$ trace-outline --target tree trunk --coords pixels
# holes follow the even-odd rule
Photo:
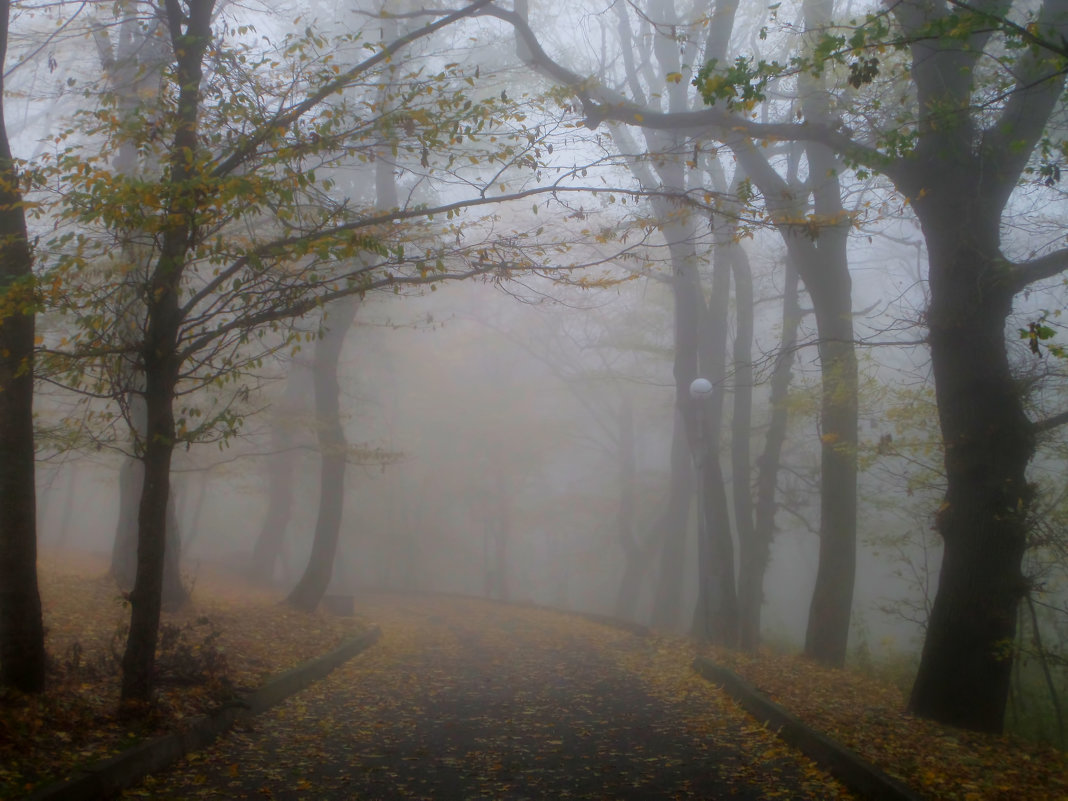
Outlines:
[[[210,41],[213,0],[190,0],[185,14],[175,0],[167,0],[166,8],[176,66],[174,80],[177,87],[176,126],[167,179],[174,189],[166,222],[160,234],[160,254],[151,274],[146,296],[147,323],[140,361],[144,371],[144,393],[146,416],[143,483],[138,516],[137,576],[130,595],[131,613],[130,630],[122,662],[121,704],[127,711],[140,711],[151,701],[156,648],[162,603],[171,463],[175,441],[174,400],[181,363],[177,350],[181,318],[179,302],[182,278],[196,228],[194,185],[198,146],[198,118],[203,55]]]
[[[854,347],[851,305],[851,285],[844,249],[845,234],[832,229],[821,233],[820,246],[815,253],[807,252],[798,266],[814,306],[818,333],[821,370],[821,470],[819,562],[806,633],[805,654],[824,664],[837,667],[844,666],[847,650],[855,576],[857,495],[858,369]]]
[[[694,493],[694,484],[691,456],[681,412],[676,407],[670,455],[669,490],[665,508],[653,527],[654,537],[659,539],[661,545],[658,577],[651,616],[651,625],[657,628],[672,630],[679,625],[682,609],[682,590],[685,582],[686,552],[691,501]]]
[[[4,82],[0,74],[0,301],[8,311],[0,320],[0,682],[26,692],[40,692],[45,685],[45,653],[41,603],[37,579],[37,541],[33,399],[35,326],[32,263],[17,168],[11,153],[2,105]],[[0,1],[0,72],[5,63],[11,3]]]
[[[142,459],[128,457],[123,460],[119,474],[119,513],[112,553],[110,573],[122,590],[129,591],[135,584],[138,562],[139,503],[143,492],[144,463]],[[177,518],[174,512],[173,488],[168,493],[168,509],[166,531],[166,546],[163,586],[163,606],[170,611],[179,609],[189,600],[188,592],[182,584],[180,570],[180,538]]]
[[[733,648],[737,641],[738,617],[733,546],[729,530],[722,531],[723,521],[729,519],[728,503],[724,477],[717,451],[706,437],[703,445],[698,446],[695,459],[698,475],[699,502],[703,507],[705,534],[698,537],[699,584],[697,605],[693,616],[692,633],[699,640]]]
[[[294,608],[310,612],[316,608],[326,593],[332,576],[343,511],[345,470],[347,462],[347,444],[340,416],[338,365],[345,339],[356,313],[358,301],[354,298],[333,304],[329,319],[329,329],[316,345],[315,370],[313,380],[320,455],[320,488],[319,509],[310,557],[302,576],[285,601]]]
[[[760,643],[764,577],[770,556],[770,548],[775,528],[776,494],[782,449],[785,442],[788,416],[787,400],[800,316],[797,272],[789,259],[786,266],[781,342],[771,379],[769,403],[771,414],[763,451],[759,458],[753,532],[747,543],[741,546],[739,574],[740,646],[747,650],[756,650]]]
[[[290,367],[285,391],[276,411],[272,412],[275,419],[270,432],[270,454],[267,460],[267,509],[262,527],[254,545],[249,571],[249,576],[270,586],[275,580],[276,568],[282,553],[286,532],[292,516],[294,489],[293,483],[296,458],[292,449],[293,443],[292,421],[284,418],[293,416],[297,411],[304,384],[308,377],[303,367],[295,361]]]
[[[131,609],[130,629],[122,662],[123,673],[121,699],[123,706],[134,712],[142,710],[152,697],[156,647],[163,599],[167,517],[170,491],[170,469],[175,433],[173,406],[177,369],[175,356],[177,292],[172,290],[163,293],[149,305],[150,328],[145,351],[146,390],[145,395],[148,418],[146,446],[143,461],[144,477],[138,516],[137,572],[133,588],[129,594]]]
[[[650,537],[645,545],[638,542],[635,529],[636,489],[635,485],[636,463],[633,410],[630,398],[624,394],[619,411],[619,503],[617,517],[617,527],[625,559],[624,568],[614,609],[615,617],[625,620],[636,620],[636,610],[643,578],[647,572],[654,539]]]
[[[493,514],[493,564],[494,592],[492,597],[502,601],[508,601],[510,597],[509,566],[508,559],[508,544],[510,537],[510,497],[507,474],[503,465],[499,465],[496,472]]]
[[[163,583],[162,592],[162,608],[170,612],[180,610],[189,600],[189,593],[182,581],[180,568],[182,552],[180,530],[176,512],[175,489],[172,485],[168,494],[166,521]]]
[[[720,224],[717,228],[710,304],[706,308],[697,283],[700,340],[699,351],[702,377],[711,381],[714,391],[711,398],[697,402],[689,396],[689,384],[686,388],[688,403],[700,406],[693,409],[696,427],[691,435],[698,490],[698,595],[691,631],[698,639],[730,647],[736,645],[738,620],[733,537],[725,479],[719,455],[725,395],[726,371],[726,350],[731,279],[731,251],[733,247],[733,226]]]
[[[965,728],[994,732],[1001,731],[1009,692],[1018,603],[1027,590],[1021,567],[1034,491],[1026,480],[1026,469],[1035,449],[1034,435],[1008,362],[1004,339],[1005,321],[1012,308],[1012,290],[1006,285],[998,241],[998,215],[984,214],[976,201],[983,194],[964,182],[955,193],[935,191],[917,207],[929,249],[931,304],[928,312],[929,340],[945,455],[946,495],[935,522],[944,542],[943,560],[920,663],[909,705],[913,713]],[[969,201],[953,196],[964,193]]]

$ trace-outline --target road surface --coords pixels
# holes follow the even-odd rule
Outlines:
[[[284,704],[242,725],[207,750],[191,755],[174,769],[125,794],[125,798],[186,799],[402,799],[642,799],[829,799],[850,797],[839,785],[746,716],[721,692],[693,674],[685,644],[669,638],[645,637],[569,615],[456,598],[382,595],[358,599],[358,612],[380,625],[383,635],[376,645]]]

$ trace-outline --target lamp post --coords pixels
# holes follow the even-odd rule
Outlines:
[[[707,401],[711,400],[714,393],[713,384],[707,379],[700,377],[693,380],[689,387],[689,394],[695,408],[696,424],[696,440],[694,444],[694,461],[698,476],[699,486],[702,477],[701,472],[704,465],[706,445],[705,440],[705,422]]]

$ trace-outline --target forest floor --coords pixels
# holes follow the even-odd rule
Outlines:
[[[108,559],[98,554],[43,552],[38,563],[49,665],[48,689],[41,697],[31,698],[0,690],[0,799],[15,799],[71,774],[75,769],[114,755],[137,742],[178,729],[184,720],[213,710],[236,693],[260,687],[267,679],[323,653],[367,629],[365,620],[297,612],[279,604],[280,597],[233,576],[201,566],[191,581],[191,602],[179,614],[164,613],[157,661],[160,672],[158,703],[151,717],[137,723],[117,717],[120,663],[130,611],[117,585],[108,575]]]
[[[674,636],[641,637],[566,614],[459,599],[371,596],[359,599],[357,619],[300,614],[277,604],[279,598],[225,576],[197,575],[191,608],[167,619],[164,681],[156,715],[135,727],[114,717],[118,693],[118,657],[127,611],[102,559],[44,554],[40,564],[51,667],[49,691],[39,699],[0,694],[0,798],[15,798],[147,737],[174,729],[239,690],[248,689],[366,629],[372,619],[384,630],[381,642],[322,681],[128,795],[153,798],[348,798],[360,786],[371,798],[388,786],[392,797],[448,797],[466,781],[486,798],[561,797],[560,788],[573,788],[569,797],[701,797],[702,783],[714,780],[740,798],[849,798],[835,782],[740,711],[722,692],[693,673],[694,644]],[[852,672],[823,669],[796,657],[704,651],[802,719],[932,799],[1027,801],[1068,798],[1068,757],[1061,751],[1009,737],[992,737],[945,729],[903,714],[904,696],[894,685]],[[360,773],[342,772],[331,759],[360,757]]]

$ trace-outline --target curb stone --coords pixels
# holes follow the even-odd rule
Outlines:
[[[901,782],[833,740],[811,729],[783,708],[763,696],[753,687],[732,672],[703,657],[696,657],[693,666],[694,670],[705,679],[724,688],[751,716],[777,730],[780,738],[800,751],[866,801],[922,801],[922,797]]]
[[[380,629],[375,626],[363,634],[345,642],[333,651],[304,663],[271,679],[257,690],[227,703],[218,711],[192,719],[181,731],[161,736],[134,746],[113,757],[79,769],[70,779],[49,785],[27,797],[27,801],[92,801],[109,798],[138,783],[149,774],[162,770],[190,752],[206,747],[235,724],[242,717],[260,714],[327,675],[339,666],[375,643],[381,635]]]

